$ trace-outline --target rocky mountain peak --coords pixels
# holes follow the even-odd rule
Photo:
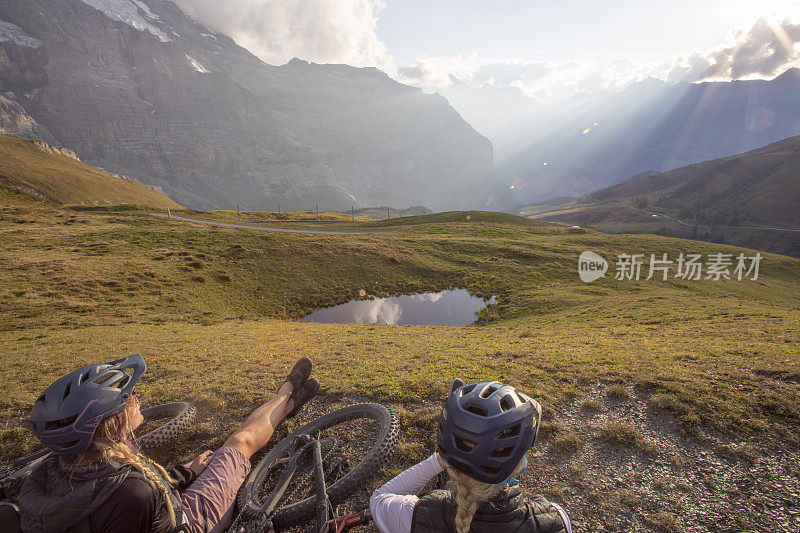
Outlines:
[[[4,22],[0,47],[0,94],[37,125],[39,129],[29,128],[31,137],[51,133],[47,141],[73,149],[86,162],[159,185],[179,202],[190,207],[299,208],[349,209],[353,205],[426,205],[438,209],[472,207],[478,200],[476,193],[492,170],[492,147],[442,99],[398,83],[376,69],[292,61],[282,66],[268,65],[230,39],[185,16],[175,4],[166,0],[4,0],[0,6],[0,20]]]

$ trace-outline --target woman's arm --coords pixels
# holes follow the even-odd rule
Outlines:
[[[436,453],[425,460],[406,470],[376,490],[370,498],[370,510],[377,526],[382,533],[410,533],[414,508],[419,499],[416,494],[427,482],[443,470]]]

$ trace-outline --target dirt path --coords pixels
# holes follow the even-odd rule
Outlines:
[[[163,218],[169,218],[177,220],[217,226],[260,231],[276,232],[295,233],[321,234],[332,235],[351,235],[374,234],[382,234],[393,233],[393,231],[346,231],[298,229],[281,228],[265,227],[205,220],[184,217],[173,214],[169,217],[167,214],[159,213],[150,213],[150,215]]]
[[[614,204],[622,207],[626,207],[636,212],[640,212],[640,211],[668,219],[685,226],[701,228],[705,227],[710,228],[715,226],[698,224],[692,224],[659,212],[651,211],[647,209],[639,208],[617,202],[614,202]],[[779,227],[767,226],[736,226],[716,225],[716,227],[727,229],[745,229],[766,230],[775,231],[796,232],[800,232],[800,228]]]

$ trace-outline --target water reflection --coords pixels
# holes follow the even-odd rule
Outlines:
[[[494,297],[489,301],[470,295],[466,289],[455,289],[432,293],[424,293],[366,300],[355,300],[339,305],[317,310],[299,319],[303,321],[326,323],[387,324],[394,325],[428,325],[461,326],[472,324],[476,320],[478,311],[490,303],[495,303]]]

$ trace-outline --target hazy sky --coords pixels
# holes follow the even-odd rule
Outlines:
[[[225,0],[176,0],[188,13],[209,26],[232,36],[235,40],[269,63],[282,64],[294,57],[315,61],[379,67],[402,82],[433,88],[450,84],[450,74],[476,87],[486,83],[497,86],[515,85],[535,99],[561,99],[577,92],[620,89],[629,83],[651,75],[671,82],[710,79],[770,78],[791,66],[800,66],[800,0],[675,0],[665,1],[605,0],[399,0]]]

